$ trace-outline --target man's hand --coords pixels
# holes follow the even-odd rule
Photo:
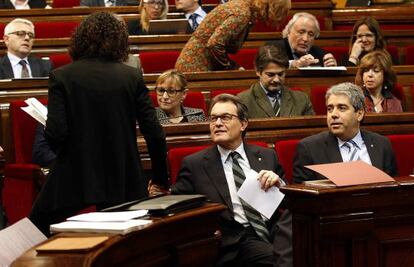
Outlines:
[[[259,180],[261,184],[261,188],[265,191],[266,191],[273,186],[281,187],[280,177],[272,171],[266,170],[261,170],[258,175],[257,179]]]
[[[330,67],[337,66],[337,62],[333,55],[330,53],[328,53],[324,55],[323,59],[324,67]]]
[[[319,62],[319,59],[316,58],[316,59],[310,54],[306,54],[298,59],[293,61],[292,66],[296,68],[302,67],[306,67]]]
[[[150,198],[151,197],[156,196],[162,194],[170,194],[170,189],[153,183],[152,182],[151,180],[148,185],[148,190]]]

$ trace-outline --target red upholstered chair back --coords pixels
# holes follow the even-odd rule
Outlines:
[[[414,65],[414,45],[410,45],[405,48],[405,64],[408,65]]]
[[[414,147],[414,134],[399,134],[395,135],[388,135],[387,137],[390,139],[396,158],[399,175],[402,176],[413,174],[414,166],[414,158],[412,155],[412,147]]]
[[[211,90],[210,97],[212,99],[216,96],[224,93],[229,94],[236,95],[245,90],[248,90],[245,88],[232,88],[230,89],[225,89],[215,90]]]
[[[139,56],[144,73],[160,73],[165,71],[169,69],[173,69],[175,67],[175,63],[181,51],[144,51],[139,53]]]
[[[53,67],[56,68],[66,65],[72,62],[72,60],[69,54],[63,53],[61,54],[52,54],[49,56],[49,60],[53,63]]]
[[[15,163],[32,163],[32,147],[34,139],[36,126],[37,126],[38,122],[20,108],[28,105],[20,100],[15,101],[11,101],[10,106],[10,112],[12,135],[15,151]],[[43,104],[47,104],[47,99],[39,99]]]
[[[247,69],[254,69],[254,63],[255,57],[257,53],[259,48],[257,47],[255,48],[243,48],[239,50],[236,54],[229,54],[229,57],[233,60],[235,61],[244,68]]]
[[[37,21],[39,22],[34,22],[35,28],[35,32],[36,38],[57,38],[70,37],[72,33],[75,29],[80,23],[79,21]]]
[[[285,173],[285,179],[288,183],[292,183],[293,181],[293,161],[296,150],[296,147],[299,141],[300,140],[294,139],[292,140],[285,140],[279,141],[275,143],[275,149],[278,156],[279,162],[282,166]]]
[[[169,149],[167,157],[169,166],[170,182],[172,185],[175,184],[177,176],[181,167],[182,160],[187,156],[188,156],[209,147],[209,145],[202,145],[204,146],[182,147]],[[255,141],[249,141],[248,143],[264,147],[268,147],[266,143],[265,142]]]
[[[324,115],[326,114],[325,95],[325,94],[329,87],[327,86],[314,86],[316,87],[312,87],[310,97],[316,115]]]
[[[79,6],[80,4],[80,0],[53,0],[53,7],[55,8],[59,8],[70,7]]]
[[[187,107],[197,108],[202,109],[205,113],[207,112],[207,108],[204,96],[201,92],[188,92],[186,97],[184,100],[183,105]],[[155,92],[150,92],[150,96],[153,103],[154,107],[158,107],[159,105],[158,106],[157,96]]]
[[[324,50],[328,53],[332,53],[332,54],[338,62],[338,64],[340,63],[342,59],[346,58],[346,57],[348,54],[348,47],[344,46],[334,47],[328,46],[330,47],[323,47]]]

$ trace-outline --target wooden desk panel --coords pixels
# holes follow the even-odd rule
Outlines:
[[[175,266],[211,266],[217,255],[218,243],[221,237],[215,233],[219,228],[219,215],[226,208],[220,204],[206,204],[205,206],[161,218],[153,218],[154,222],[143,229],[124,236],[118,235],[107,235],[111,237],[102,245],[88,252],[48,253],[37,253],[34,247],[17,259],[11,266],[17,267],[28,266],[92,266],[96,267],[101,266]],[[62,233],[54,236],[50,239],[65,236],[95,236],[99,234],[85,233]]]
[[[302,185],[288,185],[281,190],[286,194],[287,204],[293,215],[293,231],[294,267],[308,266],[315,266],[319,267],[332,266],[374,267],[379,266],[388,267],[395,266],[399,267],[408,266],[413,266],[414,262],[414,177],[399,177],[396,182],[339,188],[325,188]]]

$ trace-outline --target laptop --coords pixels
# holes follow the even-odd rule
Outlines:
[[[150,20],[149,29],[149,34],[176,34],[180,33],[185,34],[189,26],[188,20],[185,18],[181,18],[183,19],[177,19],[155,20]]]

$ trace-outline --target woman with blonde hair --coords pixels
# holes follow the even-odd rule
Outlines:
[[[176,67],[179,71],[186,72],[217,70],[223,70],[244,69],[239,64],[229,58],[227,53],[236,53],[242,46],[251,28],[257,20],[261,20],[273,25],[278,24],[287,14],[291,6],[290,0],[233,0],[218,6],[208,14],[198,27],[183,49],[176,63]]]
[[[166,71],[159,76],[156,81],[156,87],[157,101],[159,106],[156,110],[157,116],[161,124],[188,122],[206,121],[206,119],[202,109],[192,108],[183,106],[183,102],[188,92],[187,81],[182,73],[174,69]]]
[[[162,20],[167,19],[168,7],[168,0],[141,0],[139,5],[140,15],[140,20],[132,20],[128,22],[128,31],[130,35],[143,35],[148,34],[149,28],[149,20]]]
[[[356,75],[355,83],[363,88],[365,99],[365,112],[374,112],[378,113],[385,112],[403,112],[400,100],[398,99],[391,93],[395,86],[396,82],[396,75],[392,68],[391,56],[385,51],[378,50],[367,54],[361,60],[359,68]]]

